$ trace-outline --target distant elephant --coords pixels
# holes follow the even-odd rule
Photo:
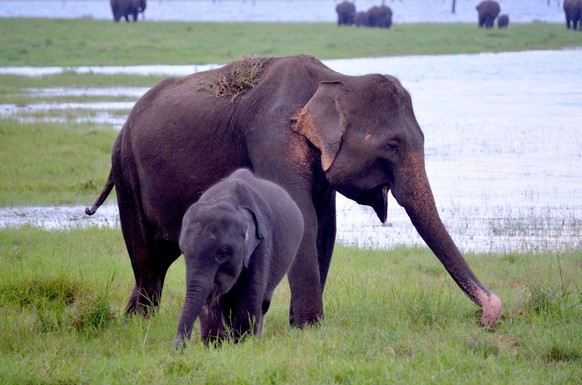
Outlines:
[[[563,7],[565,14],[566,21],[566,25],[568,29],[577,30],[582,30],[582,0],[565,0],[563,3]]]
[[[115,22],[119,22],[123,16],[128,23],[130,15],[135,23],[138,18],[138,14],[140,13],[144,14],[146,7],[146,0],[110,0],[111,7],[114,19]]]
[[[509,24],[509,16],[505,14],[501,15],[499,15],[497,19],[498,28],[502,29],[503,28],[507,28]]]
[[[167,269],[180,255],[179,240],[182,218],[189,207],[197,201],[205,190],[241,166],[252,169],[258,177],[273,181],[287,190],[302,212],[305,224],[305,232],[295,260],[288,273],[291,295],[290,323],[298,327],[319,322],[324,316],[322,295],[330,266],[336,233],[336,191],[350,199],[373,208],[382,223],[387,219],[387,195],[390,190],[398,203],[404,207],[414,226],[459,286],[483,311],[481,322],[485,325],[496,324],[501,312],[501,300],[480,282],[469,267],[440,219],[424,166],[424,136],[415,118],[410,95],[396,78],[386,75],[347,76],[330,69],[313,57],[300,55],[280,58],[246,58],[213,70],[161,81],[138,100],[118,136],[112,150],[112,167],[103,191],[86,213],[92,215],[115,187],[122,230],[135,275],[135,285],[126,309],[128,313],[145,313],[159,305]]]
[[[230,337],[237,341],[247,334],[262,335],[264,315],[268,311],[274,290],[287,272],[293,261],[303,236],[304,225],[301,211],[285,190],[272,182],[255,177],[248,169],[240,169],[207,190],[186,212],[183,219],[179,241],[180,248],[185,257],[187,289],[185,301],[178,325],[174,346],[174,350],[180,348],[191,335],[194,322],[200,315],[201,336],[204,343],[219,342]]]
[[[353,25],[355,21],[355,17],[356,9],[354,4],[346,0],[336,6],[336,11],[338,15],[338,20],[337,22],[338,26],[345,25]]]
[[[478,12],[478,21],[479,27],[491,28],[494,26],[494,22],[496,18],[500,12],[500,6],[498,2],[491,0],[485,0],[480,3],[476,8]]]
[[[368,13],[364,11],[358,11],[360,12],[356,12],[355,19],[355,25],[358,27],[366,27],[369,25],[368,18]]]
[[[390,7],[383,5],[378,6],[374,6],[370,8],[367,12],[368,18],[368,26],[372,27],[383,28],[390,28],[392,24],[392,17],[393,13]]]

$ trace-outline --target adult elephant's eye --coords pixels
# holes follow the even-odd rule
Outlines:
[[[387,146],[387,150],[391,151],[392,152],[396,152],[400,151],[400,145],[399,141],[395,140],[392,140],[388,142]]]

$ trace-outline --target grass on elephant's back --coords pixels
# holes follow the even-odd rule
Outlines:
[[[579,34],[570,32],[561,24],[537,23],[524,24],[512,23],[507,30],[480,30],[476,24],[442,23],[396,24],[389,30],[368,28],[338,27],[333,23],[211,23],[165,22],[115,23],[107,20],[75,19],[42,19],[4,18],[0,24],[0,66],[67,66],[100,65],[177,64],[220,64],[239,59],[246,55],[271,56],[283,56],[301,53],[312,55],[321,59],[407,55],[425,55],[461,53],[515,51],[538,49],[557,49],[582,46]]]
[[[459,290],[428,249],[402,247],[387,252],[337,247],[324,297],[326,318],[320,327],[295,330],[288,326],[289,290],[286,281],[277,288],[271,310],[267,313],[265,336],[237,345],[227,344],[220,349],[205,349],[198,340],[198,331],[183,355],[170,355],[170,350],[185,289],[185,273],[182,258],[170,268],[160,311],[149,319],[125,318],[121,312],[133,284],[133,277],[120,230],[94,229],[52,232],[28,228],[19,230],[0,230],[0,373],[8,383],[65,382],[84,383],[227,383],[231,384],[400,382],[413,383],[515,383],[518,376],[520,383],[574,383],[582,374],[579,348],[582,337],[580,291],[576,285],[582,278],[580,252],[558,255],[468,255],[467,259],[479,277],[497,292],[505,302],[505,315],[494,333],[477,327],[479,312]],[[37,285],[35,299],[23,300],[29,285]]]

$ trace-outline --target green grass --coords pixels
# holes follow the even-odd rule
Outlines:
[[[0,383],[37,384],[99,383],[212,384],[429,384],[578,384],[582,378],[582,292],[582,253],[555,254],[469,255],[468,260],[482,279],[506,301],[504,315],[494,331],[478,327],[479,311],[459,290],[429,249],[400,247],[386,252],[337,247],[325,294],[326,318],[320,327],[303,330],[290,329],[287,321],[289,294],[286,282],[278,287],[271,310],[267,315],[265,336],[237,345],[228,344],[218,349],[207,349],[199,342],[197,328],[192,342],[183,354],[171,355],[170,350],[184,294],[184,267],[181,258],[170,269],[160,310],[151,319],[127,318],[121,312],[134,281],[119,229],[94,229],[53,232],[27,228],[18,230],[0,229]]]
[[[7,206],[62,204],[88,204],[94,201],[101,190],[109,173],[111,149],[117,133],[109,127],[104,127],[92,124],[24,123],[0,119],[0,194],[0,207]]]
[[[442,54],[554,49],[582,46],[579,35],[567,30],[562,23],[546,23],[512,24],[508,30],[481,30],[474,23],[440,24],[396,24],[389,30],[357,28],[339,28],[333,23],[212,23],[166,22],[116,23],[106,20],[76,19],[39,19],[8,18],[0,20],[0,66],[56,66],[166,64],[190,64],[225,63],[246,55],[269,56],[282,56],[303,53],[313,55],[321,59],[379,56]]]

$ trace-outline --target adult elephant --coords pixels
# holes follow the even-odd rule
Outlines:
[[[144,14],[146,7],[146,0],[111,0],[110,2],[113,15],[115,22],[119,22],[122,17],[128,22],[130,15],[135,23],[136,22],[139,14],[140,13]]]
[[[291,324],[297,326],[315,323],[324,316],[322,296],[334,247],[336,231],[336,191],[360,204],[371,206],[382,223],[387,218],[387,195],[390,190],[398,203],[404,207],[414,226],[459,286],[484,311],[481,320],[484,325],[496,324],[501,312],[501,300],[476,278],[443,225],[439,216],[424,166],[424,136],[415,118],[410,95],[394,77],[383,75],[348,76],[333,71],[313,57],[300,55],[281,58],[247,58],[214,70],[164,80],[150,90],[136,103],[113,146],[111,171],[105,187],[93,206],[85,211],[91,216],[115,186],[122,230],[133,268],[136,284],[127,306],[127,313],[145,312],[159,304],[167,268],[181,255],[178,243],[182,216],[206,189],[239,167],[250,168],[259,177],[275,182],[287,190],[302,212],[305,231],[295,260],[288,273],[291,295]]]
[[[383,5],[378,6],[374,6],[370,8],[367,12],[368,20],[368,26],[372,27],[383,28],[390,28],[392,24],[392,17],[393,13],[390,7]]]
[[[360,12],[356,12],[355,19],[355,23],[356,27],[367,27],[369,23],[368,18],[368,13],[365,11],[358,11]]]
[[[563,8],[565,13],[566,25],[568,29],[578,30],[578,29],[582,30],[582,0],[565,0],[563,4]]]
[[[500,6],[498,2],[491,0],[485,0],[480,3],[476,8],[478,12],[478,23],[479,27],[491,28],[494,26],[494,22],[500,12]]]
[[[356,8],[354,4],[346,0],[336,6],[336,12],[338,16],[338,20],[337,22],[338,26],[345,25],[353,25],[355,21]]]

